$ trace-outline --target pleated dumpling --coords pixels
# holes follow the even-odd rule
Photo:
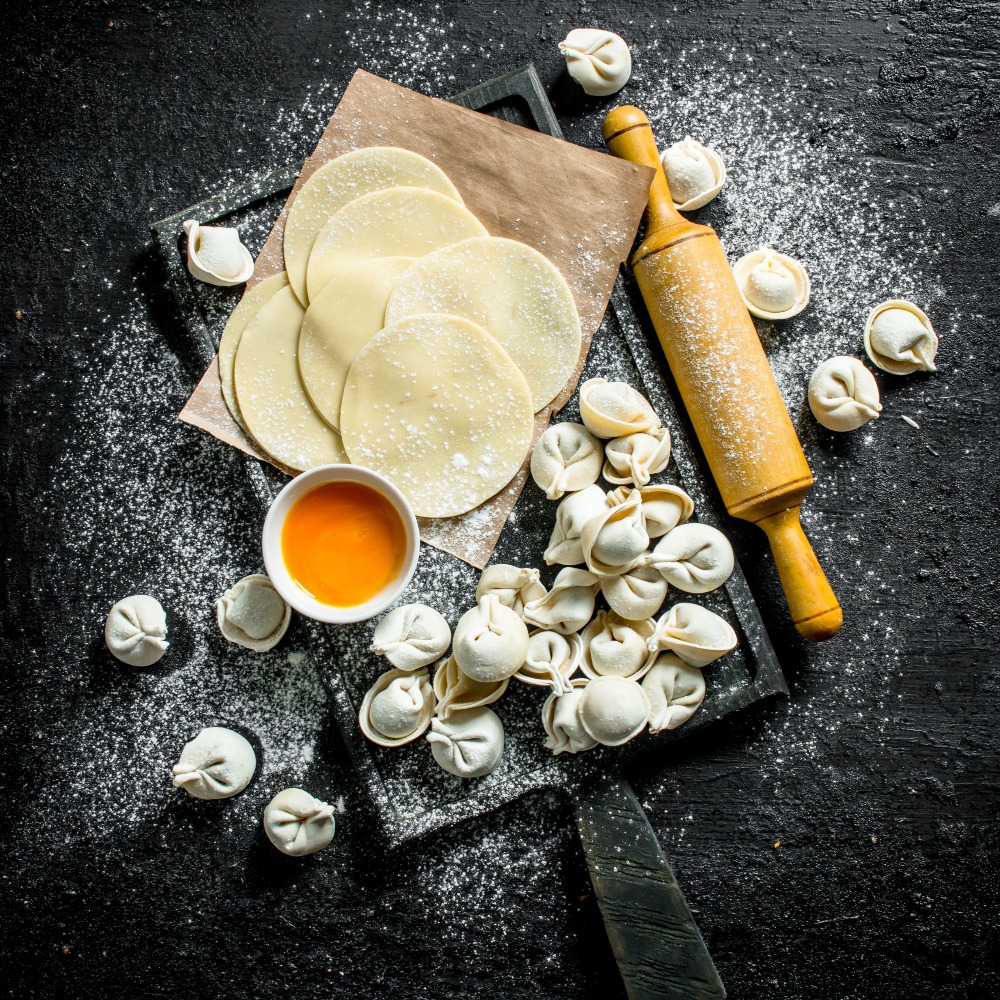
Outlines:
[[[580,700],[578,712],[584,731],[599,743],[606,746],[619,746],[637,736],[648,724],[650,707],[646,693],[638,682],[630,678],[612,675],[599,677],[588,682]]]
[[[570,687],[570,679],[578,667],[582,656],[583,642],[578,634],[563,635],[550,629],[538,629],[530,634],[528,652],[524,663],[513,678],[530,685],[551,687],[557,693],[568,691]]]
[[[524,615],[525,621],[544,629],[550,629],[565,635],[580,631],[590,620],[594,611],[597,592],[600,586],[600,578],[586,570],[567,566],[559,572],[551,588],[545,596],[526,605]]]
[[[528,649],[528,631],[522,618],[510,608],[504,606],[495,593],[488,593],[480,598],[477,605],[465,613],[456,626],[453,645],[453,657],[460,670],[474,680],[489,682],[502,680],[515,674],[523,663]]]
[[[109,650],[120,661],[132,666],[145,667],[156,663],[168,650],[166,616],[163,608],[155,598],[147,595],[132,595],[117,602],[111,609],[105,622],[104,637]]]
[[[264,811],[263,824],[266,835],[273,845],[284,854],[294,857],[300,857],[318,852],[330,844],[335,832],[334,808],[301,789],[292,787],[282,790],[273,797]]]
[[[256,652],[264,652],[274,647],[284,635],[291,621],[291,608],[278,593],[268,576],[261,574],[253,574],[242,579],[226,591],[216,603],[217,624],[224,637],[230,642],[250,649]]]
[[[651,659],[647,644],[655,629],[655,623],[651,618],[640,621],[627,621],[616,613],[600,610],[594,619],[581,634],[583,645],[582,671],[590,678],[612,675],[637,678],[643,675],[644,669]]]
[[[648,563],[656,569],[669,584],[684,592],[698,594],[710,592],[723,585],[733,572],[735,559],[732,547],[725,535],[714,527],[697,522],[689,522],[675,528],[660,540],[648,558]]]
[[[200,731],[198,735],[184,746],[177,764],[173,766],[173,785],[184,790],[193,797],[204,800],[217,800],[231,797],[245,790],[256,770],[257,760],[253,747],[242,735],[224,727],[208,727]]]
[[[539,570],[532,568],[522,568],[508,564],[495,564],[486,568],[481,576],[476,589],[476,603],[487,594],[495,594],[502,604],[520,616],[523,612],[525,603],[545,595],[545,588],[540,579]]]
[[[638,432],[645,432],[661,426],[660,419],[643,395],[625,382],[609,382],[602,378],[594,378],[582,383],[579,394],[579,403],[583,423],[590,432],[599,438],[612,439]]]
[[[838,432],[846,432],[857,429],[878,417],[882,409],[878,385],[873,374],[857,359],[846,355],[829,359],[818,366],[811,377],[808,387],[808,403],[813,416],[823,427]]]
[[[681,488],[667,484],[643,486],[639,491],[647,533],[652,540],[667,534],[678,525],[688,520],[694,512],[694,503],[688,494]]]
[[[608,494],[609,506],[585,524],[581,532],[581,549],[588,569],[599,576],[604,577],[618,575],[632,568],[650,543],[643,516],[640,495],[633,493],[622,502],[617,502],[616,494]]]
[[[640,562],[622,574],[601,579],[601,591],[610,608],[624,619],[631,621],[638,621],[654,617],[661,607],[668,593],[668,584],[656,569]]]
[[[739,640],[731,625],[718,615],[699,605],[688,603],[678,603],[657,621],[656,630],[648,642],[650,652],[672,651],[688,664],[701,668],[711,663],[734,648]]]
[[[494,703],[504,694],[509,684],[509,677],[496,681],[483,681],[475,680],[460,670],[453,655],[441,662],[436,669],[433,682],[433,687],[436,698],[436,714],[441,720],[446,720],[454,713],[481,707]]]
[[[932,372],[936,370],[935,359],[939,344],[938,338],[929,318],[918,306],[906,300],[890,300],[873,307],[865,324],[864,343],[866,353],[875,365],[891,374],[904,375],[920,370]]]
[[[654,475],[664,470],[668,465],[671,452],[671,437],[666,427],[657,427],[643,432],[637,432],[608,441],[605,449],[606,459],[603,469],[603,476],[608,482],[619,485],[630,484],[641,487],[646,486]]]
[[[542,710],[542,722],[547,735],[544,745],[556,755],[563,753],[578,753],[592,748],[598,745],[596,740],[585,731],[579,716],[579,704],[588,682],[583,679],[572,680],[570,690],[561,693],[553,692],[544,703]]]
[[[421,668],[415,671],[389,670],[380,676],[364,698],[359,713],[359,726],[369,740],[383,746],[400,746],[418,738],[428,728],[435,709],[435,699],[427,668]]]
[[[549,565],[558,564],[572,566],[583,564],[584,558],[581,541],[581,533],[587,522],[608,508],[607,494],[596,484],[566,497],[559,503],[556,513],[556,522],[544,555],[545,562]]]
[[[534,481],[550,500],[559,499],[567,493],[581,490],[596,482],[601,473],[602,453],[600,442],[580,423],[564,422],[551,425],[539,438],[532,451],[530,469]]]
[[[660,653],[642,680],[642,687],[646,692],[650,705],[649,732],[654,733],[677,728],[691,718],[703,702],[706,692],[706,684],[701,670],[686,663],[676,653]]]
[[[433,719],[431,729],[426,738],[430,742],[434,759],[445,770],[461,778],[480,777],[493,771],[502,759],[504,744],[504,728],[498,716],[490,708],[481,707],[466,711],[454,712],[447,721],[437,718]]]
[[[386,658],[395,668],[402,670],[416,670],[428,666],[445,654],[451,642],[451,630],[443,616],[433,608],[423,604],[410,604],[395,609],[385,616],[374,629],[371,651]]]

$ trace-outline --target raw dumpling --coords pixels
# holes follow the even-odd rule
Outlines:
[[[673,485],[665,484],[645,486],[639,490],[647,533],[652,540],[667,534],[679,524],[688,520],[694,512],[694,503],[685,491]]]
[[[528,649],[528,633],[524,622],[518,614],[502,604],[496,594],[490,593],[480,598],[477,606],[464,614],[457,624],[454,636],[453,656],[460,670],[474,680],[489,682],[499,681],[514,675],[523,663]]]
[[[671,451],[671,438],[666,427],[651,428],[648,432],[638,432],[610,440],[605,448],[606,459],[603,469],[603,476],[608,482],[618,485],[630,483],[640,487],[646,486],[653,475],[662,471],[668,464]]]
[[[872,309],[866,321],[864,339],[866,353],[875,365],[891,374],[904,375],[920,370],[931,372],[937,370],[934,361],[938,347],[938,338],[928,317],[919,307],[905,300],[891,300],[882,303]]]
[[[252,745],[241,735],[224,727],[210,727],[204,729],[192,740],[185,744],[177,764],[173,766],[173,785],[183,789],[193,797],[204,800],[215,800],[229,798],[243,791],[255,773],[257,762]]]
[[[654,617],[659,610],[668,593],[668,583],[653,567],[640,563],[621,575],[601,579],[601,591],[610,608],[627,621],[637,621]]]
[[[169,645],[166,639],[167,629],[165,611],[157,600],[147,595],[140,594],[127,597],[117,602],[110,611],[105,622],[104,637],[109,650],[120,661],[133,666],[144,667],[156,663],[165,653]]]
[[[638,735],[648,723],[650,707],[646,693],[636,680],[619,676],[602,676],[589,681],[583,692],[578,708],[579,719],[585,732],[593,739],[604,746],[620,746]]]
[[[707,593],[720,587],[733,572],[735,561],[732,547],[725,535],[714,527],[696,522],[689,522],[674,529],[661,539],[648,558],[648,563],[656,569],[669,584],[687,593]]]
[[[525,605],[524,620],[530,624],[566,635],[577,632],[587,624],[593,615],[597,592],[600,586],[600,578],[589,571],[568,566],[558,573],[552,587],[544,597]]]
[[[678,603],[658,620],[655,631],[647,645],[651,652],[666,650],[672,651],[688,664],[700,668],[709,664],[734,648],[739,640],[732,626],[721,617],[701,606],[689,603]]]
[[[576,634],[564,635],[551,630],[536,630],[529,635],[529,647],[524,663],[514,677],[518,680],[530,685],[551,687],[556,693],[568,691],[570,687],[570,678],[580,664],[583,647],[581,637]]]
[[[273,797],[265,809],[263,819],[264,830],[271,843],[284,854],[294,857],[306,856],[320,851],[329,845],[335,833],[334,809],[300,788],[291,787],[283,790]]]
[[[488,567],[483,573],[476,588],[476,596],[477,604],[485,594],[495,594],[502,604],[520,616],[523,612],[525,604],[545,595],[545,587],[540,581],[539,570],[532,568],[521,568],[507,564],[496,564]]]
[[[195,220],[184,221],[183,227],[187,236],[187,264],[189,272],[199,280],[217,286],[230,286],[246,282],[253,275],[254,261],[249,251],[240,241],[238,229],[227,227],[202,226]]]
[[[544,555],[545,562],[549,565],[558,564],[570,566],[578,565],[585,562],[581,542],[581,532],[587,522],[608,508],[607,494],[596,484],[568,496],[559,503],[556,514],[556,522]]]
[[[645,432],[661,426],[661,421],[645,398],[637,390],[623,382],[608,382],[602,378],[594,378],[587,381],[580,387],[579,402],[582,420],[587,429],[598,438],[611,439],[638,432]]]
[[[734,277],[748,311],[760,318],[772,321],[783,320],[798,314],[807,306],[810,296],[810,280],[804,268],[795,258],[775,251],[768,247],[762,247],[741,258],[733,267]]]
[[[591,96],[610,96],[623,88],[630,78],[632,67],[631,55],[627,43],[618,35],[605,29],[587,28],[578,28],[570,31],[566,38],[559,44],[559,50],[566,60],[568,74]]]
[[[428,671],[424,668],[414,671],[394,669],[382,674],[365,696],[359,712],[359,725],[368,739],[382,746],[400,746],[417,738],[425,732],[434,713],[435,699]]]
[[[224,593],[216,603],[217,624],[222,634],[228,641],[258,652],[264,652],[274,647],[286,633],[291,620],[291,608],[277,592],[268,576],[261,574],[253,574],[242,579]]]
[[[431,744],[433,757],[443,769],[459,777],[466,778],[480,777],[493,771],[502,759],[504,743],[504,729],[499,717],[489,708],[481,707],[467,711],[454,712],[447,721],[436,718],[432,721],[431,729],[426,738]]]
[[[579,491],[595,483],[601,473],[602,453],[599,441],[581,424],[566,422],[551,425],[539,438],[532,451],[530,469],[534,481],[550,500],[560,499],[565,493]]]
[[[462,712],[496,702],[506,692],[509,682],[509,677],[496,681],[479,681],[473,679],[460,670],[453,655],[439,664],[434,674],[434,692],[437,699],[436,714],[441,720],[446,720],[455,712]]]
[[[643,669],[651,660],[647,644],[655,629],[655,623],[651,618],[640,621],[627,621],[614,612],[600,610],[595,618],[582,633],[583,649],[582,671],[590,678],[612,675],[637,678],[642,676]]]
[[[684,140],[676,142],[662,151],[661,160],[672,200],[679,211],[692,211],[705,205],[717,195],[725,183],[727,174],[724,161],[716,151],[687,136]]]
[[[601,577],[615,576],[625,572],[633,566],[649,545],[649,539],[644,522],[639,494],[634,493],[620,503],[615,503],[585,523],[581,533],[581,546],[584,559],[589,570]],[[613,502],[618,498],[613,494],[607,498]]]
[[[542,722],[547,735],[544,745],[555,754],[582,752],[598,745],[597,741],[584,730],[579,715],[579,705],[588,681],[584,679],[577,679],[571,682],[570,690],[562,693],[554,692],[546,699],[542,709]]]
[[[857,359],[849,356],[838,356],[830,359],[820,364],[813,373],[808,386],[808,401],[811,412],[820,424],[833,431],[845,432],[857,429],[880,415],[882,407],[877,383],[871,372]]]
[[[642,680],[642,685],[650,702],[650,714],[649,729],[651,733],[675,729],[690,719],[704,701],[706,686],[702,671],[686,663],[674,653],[660,653]]]
[[[396,669],[413,671],[429,665],[444,655],[451,642],[451,630],[443,616],[433,608],[422,604],[410,604],[394,609],[379,622],[374,631],[371,652],[384,656]]]

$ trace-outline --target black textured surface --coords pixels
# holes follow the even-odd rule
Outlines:
[[[172,806],[124,824],[139,800],[119,774],[101,774],[99,732],[79,720],[143,696],[158,680],[121,672],[100,649],[103,611],[124,592],[199,581],[207,603],[229,579],[163,556],[171,540],[226,523],[225,555],[243,550],[252,570],[258,525],[241,520],[253,503],[198,433],[171,421],[195,375],[170,360],[177,322],[148,249],[146,224],[239,178],[306,155],[356,64],[432,93],[448,93],[534,59],[569,139],[595,146],[602,102],[584,101],[561,74],[555,44],[573,25],[607,24],[637,44],[637,69],[680,94],[718,69],[727,52],[757,53],[752,85],[784,110],[795,91],[809,145],[832,151],[849,125],[881,182],[864,199],[893,209],[881,245],[905,262],[916,244],[939,244],[932,314],[942,335],[939,376],[880,381],[895,423],[868,443],[821,434],[806,443],[818,486],[809,504],[820,559],[833,571],[847,621],[842,635],[822,648],[806,648],[788,625],[762,538],[736,524],[731,531],[792,685],[792,699],[699,735],[631,777],[733,998],[988,997],[999,993],[997,840],[996,499],[997,146],[998,16],[994,3],[785,3],[483,6],[479,5],[134,4],[10,9],[4,23],[3,293],[4,643],[2,866],[0,873],[0,983],[10,996],[494,996],[614,997],[621,992],[565,806],[541,796],[387,856],[378,850],[338,740],[322,726],[309,772],[272,773],[271,782],[307,781],[320,793],[348,800],[334,848],[304,864],[278,859],[252,823],[226,822],[229,813]],[[82,397],[100,385],[93,368],[126,352],[136,380],[167,388],[165,399],[114,383],[98,417]],[[181,726],[210,723],[225,700],[205,687],[183,703]],[[90,473],[78,500],[54,490],[73,461]],[[173,663],[195,653],[182,616],[173,618]],[[123,345],[136,306],[159,338]],[[134,434],[151,422],[162,432],[162,448],[129,448]],[[135,733],[136,783],[158,736]],[[220,684],[234,682],[218,642],[209,651]],[[920,412],[921,434],[902,434],[895,414]],[[104,781],[122,791],[115,811],[94,790]],[[177,756],[172,732],[156,767]],[[114,484],[142,482],[122,499]],[[113,455],[92,450],[112,438]]]

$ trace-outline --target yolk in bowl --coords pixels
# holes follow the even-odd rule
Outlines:
[[[338,607],[352,607],[363,603],[376,596],[399,576],[408,543],[402,518],[390,501],[376,489],[357,482],[339,481],[317,486],[298,499],[291,507],[283,523],[281,535],[282,554],[289,576],[307,593],[323,604]]]

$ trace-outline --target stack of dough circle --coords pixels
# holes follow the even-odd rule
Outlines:
[[[470,511],[501,490],[517,473],[529,449],[533,432],[533,411],[530,392],[523,375],[497,341],[475,324],[454,315],[422,315],[410,317],[387,326],[360,350],[350,370],[341,408],[341,431],[349,460],[387,476],[408,498],[417,516],[450,517]]]
[[[281,272],[265,279],[244,294],[227,321],[220,340],[218,352],[218,366],[223,396],[234,419],[246,430],[245,424],[239,410],[234,383],[234,369],[237,350],[245,329],[259,311],[280,289],[289,286],[286,272]]]
[[[513,240],[486,236],[467,240],[431,253],[413,265],[393,290],[386,309],[386,324],[420,313],[446,313],[460,316],[481,326],[499,342],[526,377],[536,412],[553,400],[565,386],[579,360],[581,345],[580,321],[573,296],[564,278],[550,261],[531,247]]]
[[[334,428],[340,428],[340,408],[347,376],[356,354],[383,326],[387,300],[394,285],[414,261],[413,257],[386,257],[364,262],[348,271],[338,273],[309,305],[303,321],[299,340],[298,363],[303,383],[314,406]]]
[[[307,293],[311,302],[337,272],[349,270],[360,262],[388,256],[421,257],[433,251],[471,237],[487,235],[485,228],[462,204],[440,193],[423,188],[403,186],[380,190],[359,197],[345,205],[330,219],[316,237],[309,257],[307,273]]]
[[[318,233],[332,216],[352,200],[371,192],[399,186],[427,188],[462,203],[460,194],[442,170],[431,161],[411,151],[394,147],[370,147],[348,152],[322,166],[311,175],[296,195],[289,210],[283,233],[283,253],[289,280],[296,296],[303,305],[307,305],[306,274],[309,256]]]
[[[235,384],[239,409],[250,433],[260,446],[277,462],[298,473],[319,465],[346,462],[339,435],[320,416],[309,401],[301,382],[296,358],[298,337],[304,313],[290,286],[276,292],[247,326],[240,341],[235,360]]]

